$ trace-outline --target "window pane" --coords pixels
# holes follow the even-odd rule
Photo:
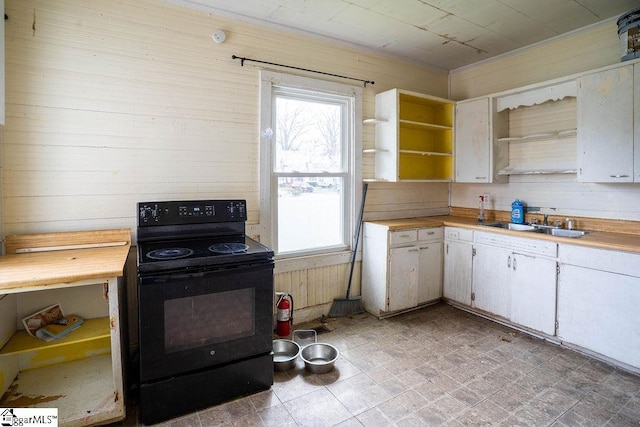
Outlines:
[[[327,247],[343,245],[343,190],[343,178],[278,178],[278,253],[285,252],[319,249]]]
[[[275,170],[279,172],[341,172],[343,168],[341,142],[341,120],[342,104],[307,100],[293,99],[280,96],[276,98],[276,125]]]

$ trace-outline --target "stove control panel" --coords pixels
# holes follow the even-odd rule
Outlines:
[[[199,223],[240,222],[246,221],[247,217],[246,200],[202,200],[200,201],[178,201],[144,202],[138,203],[138,226],[177,225]]]

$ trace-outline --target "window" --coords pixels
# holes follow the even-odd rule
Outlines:
[[[351,248],[354,225],[354,208],[359,202],[359,191],[361,184],[361,88],[314,79],[263,71],[261,75],[260,125],[261,133],[261,223],[265,230],[263,241],[273,248],[278,255],[292,256],[341,251]]]

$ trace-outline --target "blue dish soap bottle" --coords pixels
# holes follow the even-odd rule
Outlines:
[[[511,222],[514,223],[519,224],[523,224],[524,222],[524,206],[523,202],[518,199],[517,199],[512,203],[511,218]]]

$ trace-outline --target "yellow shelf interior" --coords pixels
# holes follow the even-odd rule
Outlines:
[[[18,330],[0,350],[0,356],[18,354],[47,349],[90,341],[102,339],[110,337],[109,317],[100,317],[102,318],[86,319],[82,325],[64,337],[59,339],[47,342],[41,340],[30,335],[24,330]]]

